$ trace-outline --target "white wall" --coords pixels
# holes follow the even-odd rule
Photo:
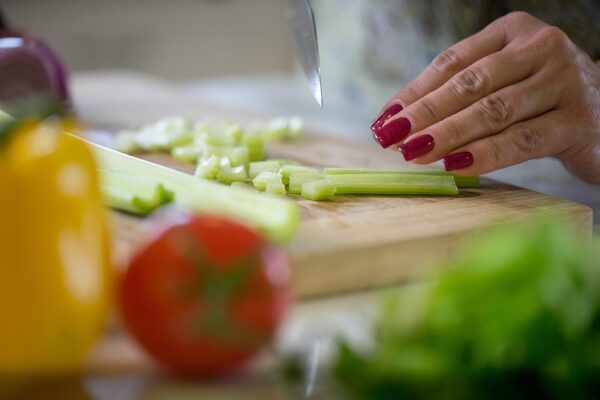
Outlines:
[[[275,71],[290,71],[293,67],[293,57],[283,13],[283,0],[3,0],[1,6],[5,15],[11,24],[34,32],[48,40],[64,59],[71,70],[86,70],[108,68],[128,68],[140,70],[171,79],[191,79],[222,75]]]

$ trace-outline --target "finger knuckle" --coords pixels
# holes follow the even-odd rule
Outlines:
[[[480,107],[484,118],[490,125],[495,127],[504,124],[511,119],[513,111],[512,108],[512,103],[505,96],[495,95],[490,95],[481,100]]]
[[[458,74],[454,80],[453,87],[458,96],[479,96],[485,93],[489,81],[487,72],[481,67],[470,67]]]
[[[420,107],[419,113],[423,113],[427,115],[430,120],[437,121],[439,118],[439,114],[438,107],[435,103],[435,102],[430,99],[426,98],[424,98],[419,101],[419,109]]]
[[[409,104],[415,101],[419,98],[418,92],[416,89],[413,84],[407,84],[402,90],[399,95],[399,96],[403,102],[404,105]]]
[[[458,51],[452,48],[450,48],[437,55],[433,60],[431,65],[433,69],[439,73],[444,74],[453,74],[460,70],[463,65],[463,61],[464,57],[460,55]]]
[[[487,160],[484,161],[484,168],[487,170],[491,170],[498,166],[504,165],[505,156],[503,148],[498,139],[494,136],[489,138],[487,148]]]
[[[544,144],[544,138],[542,134],[538,131],[532,128],[525,125],[518,125],[514,130],[510,136],[510,139],[513,145],[520,151],[524,153],[529,155],[538,153]]]
[[[542,44],[547,47],[553,49],[554,51],[559,50],[565,50],[569,49],[569,45],[570,41],[567,35],[560,28],[553,26],[545,26],[537,33],[536,38],[537,42]]]
[[[444,142],[454,144],[460,144],[464,141],[462,139],[464,134],[464,130],[454,119],[448,119],[443,122]]]
[[[535,19],[532,15],[526,12],[522,11],[514,11],[507,14],[503,17],[503,21],[511,25],[519,25],[530,22]]]

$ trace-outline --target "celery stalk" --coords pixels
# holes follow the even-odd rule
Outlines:
[[[285,186],[283,183],[268,183],[267,182],[265,191],[268,193],[276,195],[284,196],[286,195],[286,191]]]
[[[262,191],[266,190],[267,184],[271,183],[276,184],[282,184],[282,180],[281,175],[275,172],[263,171],[258,174],[252,181],[254,187],[257,189]]]
[[[289,184],[289,178],[291,174],[300,172],[305,173],[319,173],[320,171],[316,168],[299,165],[283,165],[279,170],[279,172],[282,176],[283,183],[287,185]]]
[[[171,155],[174,159],[185,162],[192,163],[196,163],[202,154],[203,150],[202,146],[195,144],[188,145],[171,148]]]
[[[303,183],[318,180],[324,179],[324,175],[322,173],[308,172],[295,172],[290,175],[288,185],[288,192],[291,194],[301,194],[301,187]]]
[[[259,175],[260,173],[265,171],[270,172],[276,173],[281,167],[281,162],[278,160],[270,160],[266,161],[260,161],[250,162],[249,165],[248,176],[252,179]]]
[[[131,175],[124,173],[118,173],[102,170],[98,170],[100,186],[106,202],[109,207],[120,210],[140,215],[147,215],[162,205],[173,201],[173,193],[168,190],[160,183],[150,178]]]
[[[241,220],[260,229],[272,239],[278,242],[286,242],[293,238],[299,224],[299,215],[297,207],[293,201],[286,199],[239,188],[233,188],[203,179],[153,163],[126,155],[100,145],[77,138],[86,142],[93,151],[100,169],[116,172],[121,172],[140,177],[150,177],[166,185],[175,194],[175,203],[192,211],[207,212],[230,216]]]
[[[221,167],[217,175],[217,179],[220,183],[229,184],[233,182],[248,182],[248,177],[246,171],[243,165],[233,167]]]
[[[221,167],[220,166],[220,161],[221,161],[219,157],[213,155],[206,159],[201,161],[198,165],[194,174],[197,178],[212,179],[210,180],[216,179]]]
[[[475,188],[479,187],[479,176],[462,176],[453,174],[444,170],[427,169],[419,170],[394,169],[372,168],[325,168],[323,172],[327,175],[358,174],[398,174],[405,175],[409,174],[424,175],[446,176],[450,176],[454,177],[456,185],[460,188]]]
[[[458,195],[458,189],[452,176],[425,175],[407,174],[335,174],[331,175],[325,175],[326,179],[335,185],[337,194],[394,194],[417,195]]]
[[[336,186],[327,180],[317,180],[315,181],[306,182],[301,185],[301,193],[302,197],[311,200],[316,201],[320,201],[329,200],[333,198],[336,193]]]

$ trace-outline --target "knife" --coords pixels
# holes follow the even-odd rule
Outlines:
[[[314,97],[321,108],[323,107],[319,55],[315,20],[313,10],[309,0],[287,0],[287,5],[285,13],[288,20],[296,56],[308,81],[309,87]]]

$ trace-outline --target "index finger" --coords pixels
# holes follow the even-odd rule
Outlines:
[[[441,86],[457,73],[477,61],[504,48],[508,42],[506,30],[503,24],[496,21],[477,33],[459,42],[438,55],[433,60],[414,80],[409,83],[388,101],[371,127],[374,132],[380,129],[388,119],[392,117],[403,109]]]

